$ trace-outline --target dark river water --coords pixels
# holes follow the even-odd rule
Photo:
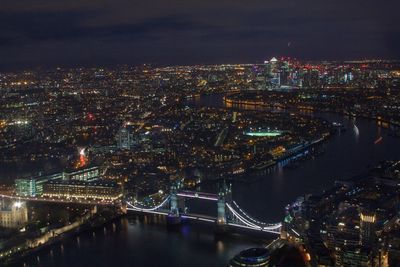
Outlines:
[[[245,248],[265,244],[266,240],[259,240],[251,239],[242,235],[233,235],[218,241],[214,236],[212,227],[207,225],[188,224],[174,231],[166,229],[165,223],[162,218],[140,218],[134,217],[124,218],[103,228],[83,233],[76,237],[69,239],[45,249],[28,257],[15,266],[148,266],[225,266],[233,255]],[[313,114],[331,121],[341,122],[346,126],[347,131],[332,137],[324,144],[325,153],[313,159],[302,162],[299,167],[295,169],[275,168],[268,173],[251,175],[247,177],[251,182],[247,183],[233,183],[233,198],[247,213],[260,220],[271,222],[281,221],[284,214],[284,207],[298,197],[307,193],[319,192],[332,185],[335,180],[347,178],[365,172],[372,166],[383,160],[400,158],[400,139],[389,136],[387,130],[379,128],[374,121],[363,119],[351,119],[335,114]],[[223,106],[221,96],[205,96],[187,104],[194,105]],[[381,136],[383,141],[375,145],[374,141]]]

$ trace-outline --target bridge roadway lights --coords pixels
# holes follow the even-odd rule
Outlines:
[[[123,201],[120,207],[120,211],[121,209],[122,214],[127,214],[127,204],[124,200],[124,203]]]

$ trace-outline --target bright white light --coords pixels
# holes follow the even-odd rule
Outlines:
[[[13,204],[15,206],[13,207],[20,208],[21,208],[23,204],[22,202],[18,201]]]
[[[184,193],[178,193],[177,196],[179,196],[191,198],[197,198],[207,200],[217,201],[219,199],[216,197],[210,197],[199,195],[197,193],[193,195]]]
[[[353,127],[355,135],[357,138],[360,134],[359,129],[354,123],[354,127]]]
[[[79,151],[79,153],[81,156],[85,156],[85,148],[81,148]]]
[[[143,208],[135,206],[131,203],[130,202],[126,202],[131,208],[132,209],[134,210],[147,212],[154,211],[160,208],[168,201],[170,197],[168,195],[164,201],[157,206],[156,206],[152,208]]]

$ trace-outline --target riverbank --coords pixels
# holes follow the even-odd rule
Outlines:
[[[226,94],[222,97],[225,107],[235,107],[247,109],[250,107],[255,107],[279,109],[288,109],[286,110],[295,109],[302,111],[315,112],[333,113],[351,117],[352,118],[361,118],[376,121],[378,125],[387,128],[394,130],[396,134],[393,136],[400,136],[400,122],[396,122],[392,120],[383,118],[379,116],[370,116],[347,111],[348,110],[332,110],[331,108],[327,107],[323,109],[313,106],[290,106],[279,104],[280,105],[275,104],[265,103],[264,101],[242,100],[236,100],[228,97],[235,94]]]
[[[4,252],[0,252],[0,262],[6,266],[9,265],[16,264],[27,257],[51,246],[78,235],[82,233],[102,226],[113,221],[121,216],[120,212],[105,216],[104,212],[98,212],[96,205],[89,211],[71,224],[49,230],[37,237],[27,239],[23,242],[16,244],[11,248]]]
[[[292,150],[290,150],[282,155],[275,158],[264,163],[255,165],[252,169],[252,171],[262,171],[267,169],[271,169],[277,166],[278,164],[283,163],[283,167],[294,162],[305,159],[307,160],[308,155],[316,156],[321,153],[314,153],[315,148],[319,146],[328,140],[331,136],[330,134],[329,136],[325,136],[308,143],[303,144],[296,147]]]

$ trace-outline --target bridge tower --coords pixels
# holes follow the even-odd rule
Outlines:
[[[168,215],[167,222],[170,224],[179,224],[181,220],[180,216],[179,207],[179,200],[177,194],[178,186],[176,183],[172,183],[170,189],[170,210]]]
[[[170,192],[170,215],[175,215],[179,216],[178,200],[177,191],[177,187],[175,183],[171,185]]]
[[[123,214],[127,214],[127,205],[126,201],[122,201],[122,202],[119,208],[120,208],[121,213]]]
[[[220,225],[225,225],[226,223],[226,219],[225,202],[225,197],[223,196],[219,196],[219,198],[217,202],[217,207],[218,213],[217,224]]]
[[[231,202],[231,190],[230,186],[228,187],[225,180],[223,180],[219,185],[219,189],[217,205],[217,209],[218,213],[217,222],[218,225],[223,225],[227,224],[226,209],[226,202]]]

